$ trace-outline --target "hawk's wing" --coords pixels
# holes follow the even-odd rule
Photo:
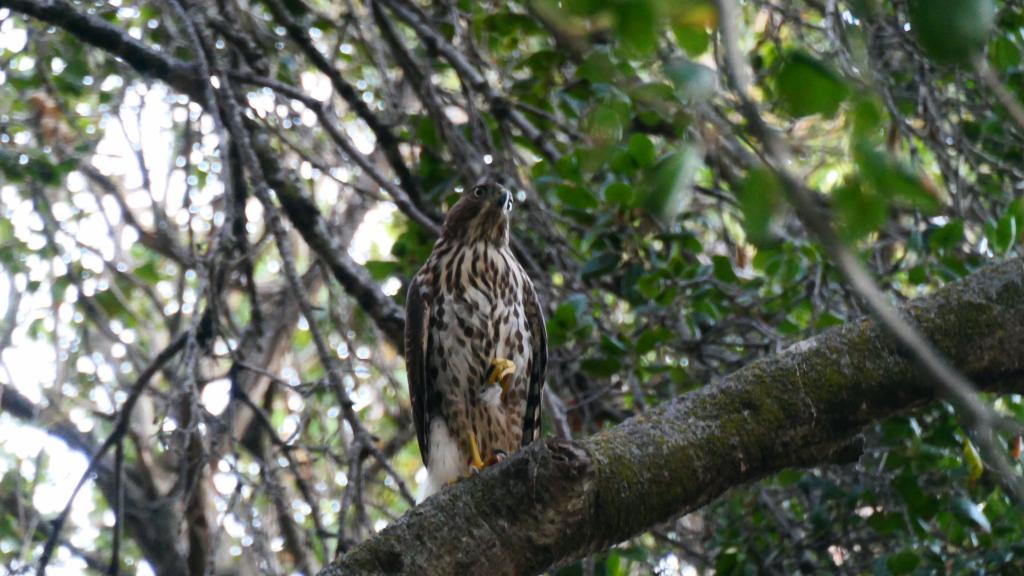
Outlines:
[[[539,435],[540,429],[541,407],[541,395],[545,377],[547,358],[547,339],[544,315],[537,295],[532,283],[528,282],[524,305],[526,319],[530,329],[532,353],[532,368],[529,378],[529,385],[526,408],[523,420],[522,446],[528,445]]]
[[[408,288],[406,302],[405,346],[408,386],[419,447],[424,465],[428,465],[429,423],[427,401],[431,395],[430,390],[433,385],[428,379],[427,362],[426,356],[428,348],[430,318],[429,313],[429,304],[425,302],[419,275],[417,275]]]

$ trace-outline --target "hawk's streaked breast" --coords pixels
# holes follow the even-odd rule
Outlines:
[[[546,351],[543,317],[531,281],[509,248],[507,215],[511,207],[510,195],[498,186],[483,193],[474,188],[475,198],[466,196],[451,210],[441,239],[411,285],[407,299],[406,359],[409,367],[410,391],[421,451],[430,476],[429,492],[470,472],[471,434],[476,436],[479,452],[485,457],[513,452],[536,436]],[[504,396],[498,385],[486,386],[489,367],[495,359],[509,360],[516,366]]]

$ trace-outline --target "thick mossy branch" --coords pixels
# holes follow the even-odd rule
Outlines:
[[[537,574],[555,565],[613,545],[669,518],[704,505],[731,488],[789,467],[810,466],[832,461],[867,424],[934,400],[935,388],[871,321],[860,321],[835,329],[749,366],[720,381],[647,412],[601,434],[572,444],[554,440],[538,442],[501,464],[436,495],[323,571],[321,576],[365,574]],[[981,271],[907,307],[907,316],[952,363],[983,389],[1024,391],[1024,261],[1013,260]]]

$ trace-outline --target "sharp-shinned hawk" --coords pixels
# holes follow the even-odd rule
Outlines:
[[[441,235],[426,263],[415,276],[407,292],[405,344],[410,395],[420,451],[429,475],[421,493],[424,497],[532,442],[539,434],[541,393],[546,368],[547,352],[545,324],[542,309],[531,281],[510,249],[509,219],[513,204],[512,194],[500,184],[489,182],[472,187],[449,211]]]

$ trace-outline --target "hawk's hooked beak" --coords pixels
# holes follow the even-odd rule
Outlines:
[[[504,189],[501,194],[495,198],[495,203],[500,206],[505,213],[511,212],[513,204],[513,197],[510,191]]]

